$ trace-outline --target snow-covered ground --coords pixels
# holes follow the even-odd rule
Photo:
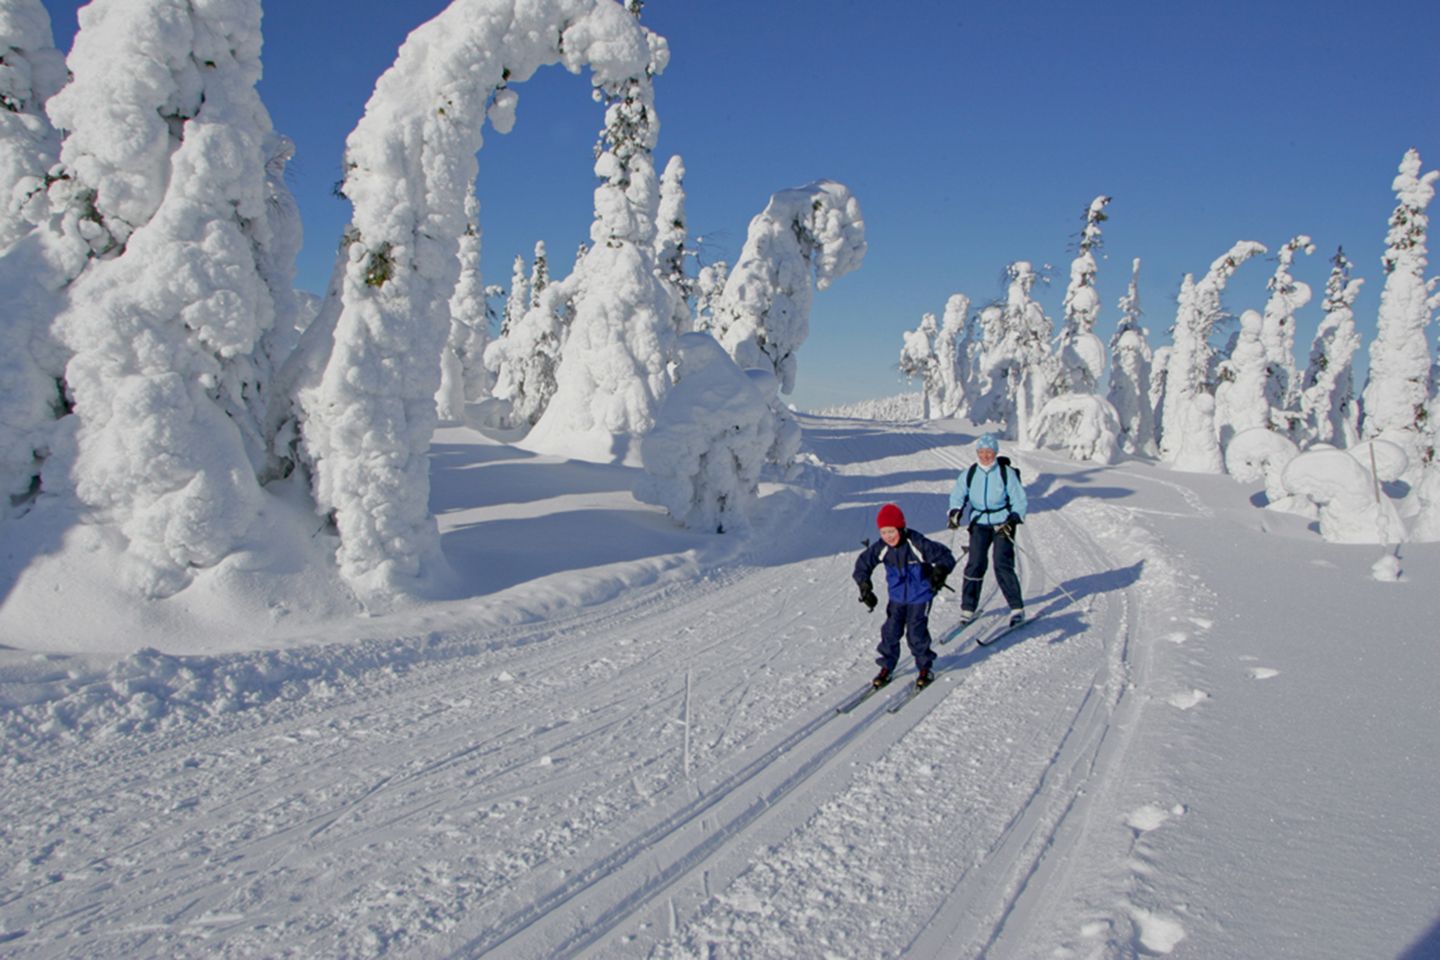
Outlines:
[[[1325,544],[1305,519],[1256,508],[1258,487],[1133,461],[1104,467],[1037,453],[1015,455],[1031,494],[1021,570],[1033,623],[984,649],[967,636],[942,648],[940,680],[895,714],[886,710],[900,683],[843,716],[832,708],[869,679],[879,618],[857,603],[849,570],[881,502],[896,500],[916,527],[943,540],[946,497],[976,432],[961,422],[909,426],[813,416],[803,420],[813,464],[796,484],[764,486],[760,517],[746,537],[689,534],[631,495],[638,471],[536,457],[455,426],[441,429],[432,452],[432,500],[447,557],[463,579],[449,598],[383,617],[357,618],[321,583],[294,592],[318,599],[249,623],[208,610],[214,638],[186,634],[181,608],[153,633],[88,576],[67,581],[65,606],[117,627],[105,644],[43,623],[23,572],[5,567],[0,586],[11,609],[0,655],[0,956],[33,957],[979,957],[1417,958],[1440,956],[1440,696],[1439,544],[1402,547],[1398,582],[1371,575],[1382,547]],[[42,563],[85,562],[59,530]],[[936,634],[955,622],[954,602],[936,605]],[[305,576],[304,558],[270,580]],[[993,599],[980,636],[1002,615]]]

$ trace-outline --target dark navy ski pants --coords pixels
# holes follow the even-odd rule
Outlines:
[[[887,618],[881,629],[881,640],[877,648],[877,664],[889,670],[895,669],[900,653],[900,638],[904,634],[918,670],[930,670],[936,657],[931,648],[931,637],[928,626],[928,619],[931,603],[909,604],[889,602],[886,609]]]
[[[1010,538],[997,534],[995,527],[982,523],[971,525],[969,549],[962,590],[962,609],[977,612],[982,583],[988,568],[992,544],[995,563],[995,575],[1000,588],[1011,609],[1022,609],[1024,605],[1022,591],[1015,569],[1015,546]]]

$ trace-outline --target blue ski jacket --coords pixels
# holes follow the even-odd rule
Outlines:
[[[977,464],[967,486],[967,478],[971,473],[969,467],[958,476],[950,497],[950,509],[963,510],[967,502],[972,511],[970,520],[992,526],[1003,524],[1011,512],[1024,520],[1028,507],[1027,497],[1017,469],[997,462],[988,470]]]
[[[943,570],[947,575],[957,565],[952,552],[946,547],[909,528],[901,530],[901,541],[893,549],[879,539],[863,551],[857,559],[854,570],[854,579],[857,584],[869,583],[874,567],[884,563],[890,603],[927,604],[933,600],[934,592],[929,577],[932,568]]]

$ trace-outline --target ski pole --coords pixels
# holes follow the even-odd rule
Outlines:
[[[1031,558],[1028,553],[1019,545],[1017,537],[1012,533],[1008,537],[1017,551],[1029,562]],[[1076,606],[1080,606],[1075,597],[1057,580],[1055,586]]]

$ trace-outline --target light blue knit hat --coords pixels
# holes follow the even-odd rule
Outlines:
[[[999,441],[993,434],[987,432],[978,438],[974,445],[977,451],[987,449],[993,451],[998,452]]]

